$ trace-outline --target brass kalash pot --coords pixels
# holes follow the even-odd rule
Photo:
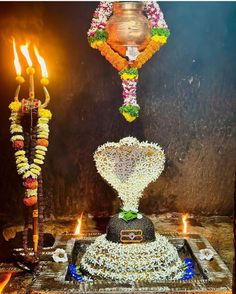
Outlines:
[[[108,33],[108,38],[107,42],[114,50],[125,56],[128,47],[136,47],[141,52],[146,47],[149,40],[151,36],[151,31],[147,17],[144,14],[144,2],[124,2],[117,2],[113,3],[113,15],[107,23],[106,30]]]

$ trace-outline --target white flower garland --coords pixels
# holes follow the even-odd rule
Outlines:
[[[112,6],[113,8],[112,2],[106,1],[101,1],[96,9],[93,14],[93,19],[92,19],[90,28],[87,33],[88,36],[93,36],[96,31],[99,30],[105,30],[105,27],[108,20],[112,13]]]
[[[125,244],[111,242],[106,239],[106,235],[102,235],[97,238],[94,243],[89,246],[82,258],[80,264],[82,269],[88,271],[91,275],[126,283],[140,282],[142,281],[155,282],[163,280],[179,280],[184,274],[183,264],[178,255],[176,248],[163,236],[156,234],[156,241],[147,243],[133,244]]]
[[[160,8],[159,4],[155,1],[145,1],[145,8],[149,22],[151,27],[168,28],[168,27],[165,21],[164,16]]]
[[[96,163],[96,167],[101,176],[118,192],[118,195],[123,201],[124,210],[138,211],[139,200],[145,187],[151,182],[157,179],[163,170],[164,169],[165,157],[164,152],[158,144],[145,142],[139,142],[135,137],[126,137],[117,143],[109,142],[99,147],[94,154],[94,159]]]

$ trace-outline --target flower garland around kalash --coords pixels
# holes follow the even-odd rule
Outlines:
[[[124,103],[119,109],[121,114],[123,115],[128,122],[134,121],[139,115],[140,106],[137,104],[136,93],[138,78],[138,70],[166,43],[170,33],[159,5],[154,1],[144,1],[146,15],[148,19],[151,30],[151,37],[144,50],[130,50],[136,53],[130,52],[124,48],[124,52],[117,52],[107,43],[108,33],[106,30],[106,24],[113,12],[113,6],[112,2],[105,1],[101,1],[94,13],[90,28],[87,34],[89,43],[92,48],[98,49],[101,53],[119,72],[120,77],[122,81]]]

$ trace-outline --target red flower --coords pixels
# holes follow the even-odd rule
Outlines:
[[[14,149],[17,150],[25,148],[24,147],[24,141],[20,140],[16,140],[12,142],[14,143],[12,144]]]
[[[36,189],[38,186],[38,181],[36,179],[28,178],[24,181],[23,185],[24,185],[26,189]]]

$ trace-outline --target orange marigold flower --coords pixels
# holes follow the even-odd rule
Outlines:
[[[111,63],[113,67],[115,67],[119,72],[127,67],[128,67],[128,63],[126,59],[121,56],[112,49],[109,44],[105,43],[102,44],[102,45],[98,47],[98,48],[103,56]]]
[[[37,145],[44,146],[44,147],[48,147],[49,143],[47,139],[37,139]]]
[[[35,205],[37,202],[37,196],[33,196],[29,197],[25,197],[23,200],[24,205],[29,207]]]

